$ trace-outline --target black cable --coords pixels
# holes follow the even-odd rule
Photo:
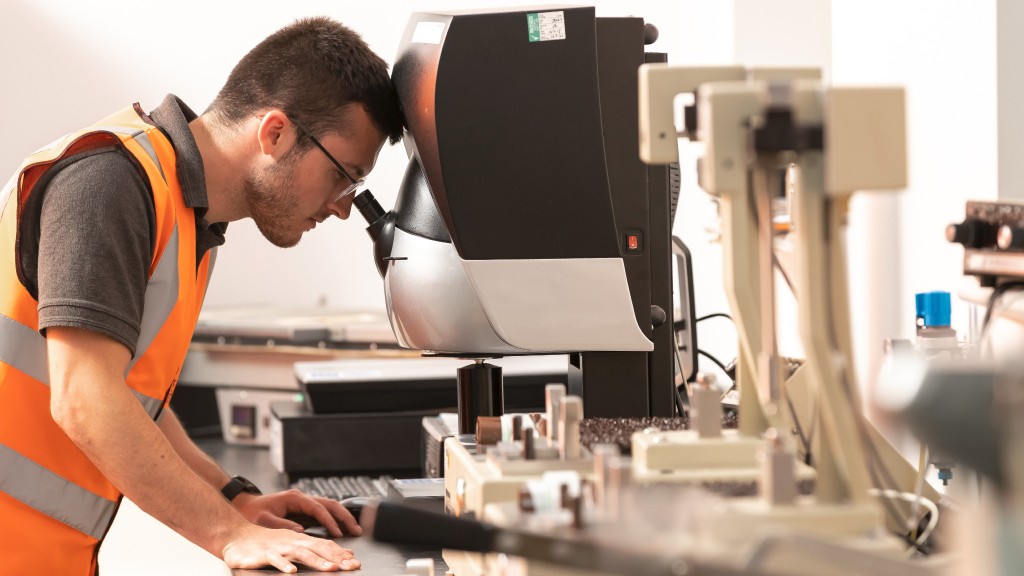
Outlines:
[[[702,355],[710,360],[715,364],[728,376],[729,373],[728,370],[722,362],[710,354],[703,350],[699,349],[697,351],[698,355]]]
[[[678,386],[673,385],[673,390],[679,417],[687,416],[687,411],[685,408],[683,400],[680,392]]]
[[[690,395],[690,391],[686,389],[687,400],[684,400],[678,386],[687,386],[688,382],[683,375],[684,370],[679,348],[678,343],[673,337],[673,364],[675,368],[673,372],[679,374],[682,381],[680,385],[676,386],[673,379],[673,389],[675,396],[676,406],[680,417],[688,417],[688,412],[687,408]]]
[[[991,321],[993,311],[1000,297],[1011,288],[1015,288],[1024,287],[1024,281],[1009,281],[994,287],[989,299],[981,329],[982,334],[986,333],[987,328]]]
[[[693,322],[694,327],[699,323],[706,320],[720,317],[730,320],[735,326],[735,322],[731,316],[726,313],[719,312],[717,313],[712,313],[696,318]],[[673,322],[673,328],[675,332],[679,332],[688,328],[687,321],[684,319]]]
[[[732,317],[728,314],[719,312],[720,313],[714,313],[708,314],[704,316],[699,317],[694,321],[697,323],[710,319],[718,317],[729,319],[731,321],[733,321]]]

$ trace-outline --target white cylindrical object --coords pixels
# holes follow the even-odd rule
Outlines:
[[[610,462],[612,458],[618,458],[622,452],[617,444],[600,444],[593,447],[592,452],[594,463],[594,470],[595,488],[594,493],[595,505],[602,510],[606,510],[608,500],[607,495],[610,479]]]
[[[562,460],[578,460],[581,456],[580,423],[583,417],[583,410],[582,399],[577,396],[567,396],[560,401],[560,417],[558,421],[559,433],[559,452]]]
[[[547,426],[547,438],[553,442],[558,439],[558,432],[560,411],[559,404],[566,394],[566,389],[564,384],[546,384],[545,391]]]
[[[405,566],[407,573],[411,576],[434,576],[434,561],[428,558],[408,559]]]
[[[697,377],[697,386],[694,387],[690,413],[690,429],[696,431],[701,438],[722,437],[722,418],[721,397],[719,392],[714,386],[714,375],[700,373]]]
[[[771,427],[765,434],[764,444],[758,455],[761,465],[761,475],[760,492],[770,505],[788,505],[794,503],[797,495],[795,467],[795,455],[775,429]]]

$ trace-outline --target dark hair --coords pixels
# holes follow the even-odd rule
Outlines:
[[[393,144],[401,140],[404,121],[397,95],[384,60],[372,51],[357,33],[330,18],[321,16],[300,19],[270,35],[245,55],[232,71],[223,87],[207,111],[227,125],[235,125],[267,108],[279,108],[306,127],[315,136],[344,131],[347,127],[342,123],[346,107],[356,102],[364,106],[374,123]],[[312,144],[306,139],[299,139],[304,148]]]

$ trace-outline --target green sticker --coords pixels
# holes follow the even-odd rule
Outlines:
[[[564,40],[566,37],[566,32],[564,11],[550,11],[552,12],[535,13],[527,14],[528,30],[528,37],[530,42],[542,42],[554,40]]]

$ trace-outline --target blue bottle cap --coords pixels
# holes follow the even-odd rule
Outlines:
[[[919,293],[915,295],[916,305],[916,316],[920,320],[923,327],[949,327],[951,315],[951,297],[949,292],[941,291],[933,291],[931,292]]]

